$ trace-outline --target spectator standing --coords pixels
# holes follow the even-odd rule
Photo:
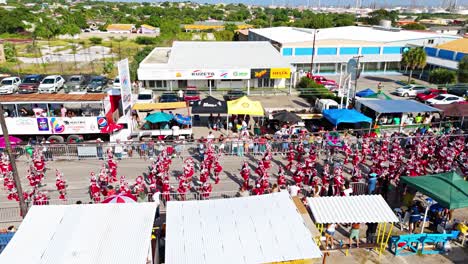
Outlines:
[[[373,194],[375,192],[377,180],[377,174],[375,173],[371,173],[370,175],[369,173],[368,186],[368,194]]]
[[[96,140],[97,150],[97,155],[99,159],[99,160],[103,160],[103,151],[102,142],[103,142],[101,138],[99,138]]]
[[[355,239],[357,247],[359,247],[359,236],[360,224],[358,223],[353,223],[351,229],[349,239],[349,246],[351,249],[352,245],[352,240]]]
[[[325,247],[328,249],[334,249],[334,237],[336,226],[336,224],[328,224],[326,229],[325,232],[325,238],[326,236],[325,243]],[[329,240],[330,242],[330,246],[328,246],[329,244]]]
[[[288,189],[289,192],[292,197],[297,196],[298,196],[299,190],[300,192],[300,187],[298,187],[294,182],[294,184],[289,186]]]
[[[64,106],[62,103],[60,110],[61,116],[62,118],[66,117],[67,111],[68,111]]]
[[[178,96],[181,102],[183,100],[184,96],[184,92],[181,88],[179,91],[178,89]]]
[[[376,223],[367,223],[366,238],[366,242],[371,244],[376,243],[376,238],[375,240],[377,227],[378,224]]]
[[[116,144],[114,148],[114,153],[118,160],[121,160],[122,159],[123,147],[119,139],[117,139]]]

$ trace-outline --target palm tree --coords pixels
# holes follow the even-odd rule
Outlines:
[[[408,84],[410,83],[412,76],[413,71],[417,69],[423,69],[426,65],[426,54],[423,48],[421,47],[417,47],[419,48],[413,48],[408,51],[404,52],[402,55],[401,63],[405,68],[410,70],[410,72],[408,78]]]

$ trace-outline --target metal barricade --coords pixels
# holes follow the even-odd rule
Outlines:
[[[22,221],[22,216],[21,218],[20,210],[19,206],[13,206],[9,207],[6,207],[0,208],[0,223],[18,222]]]

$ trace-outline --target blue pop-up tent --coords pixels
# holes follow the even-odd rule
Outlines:
[[[368,117],[353,109],[328,109],[323,111],[323,116],[334,125],[337,126],[341,123],[359,123],[361,122],[372,123],[372,119]]]
[[[368,88],[364,90],[362,90],[356,93],[356,96],[361,97],[365,97],[370,96],[376,94],[372,89]]]

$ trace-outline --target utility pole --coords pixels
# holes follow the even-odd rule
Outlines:
[[[21,215],[23,218],[26,216],[28,208],[27,207],[23,196],[23,192],[20,179],[19,178],[18,172],[16,164],[15,157],[13,154],[9,137],[8,130],[6,125],[3,107],[4,106],[0,104],[0,123],[2,130],[5,142],[6,151],[9,157],[10,163],[11,163],[13,176],[19,198],[20,209]]]
[[[310,69],[311,74],[313,74],[314,62],[315,51],[316,41],[316,35],[319,31],[316,29],[314,29],[313,45],[312,49],[312,53]]]
[[[355,71],[356,78],[355,79],[355,83],[353,95],[353,103],[354,105],[357,90],[357,86],[358,80],[360,76],[360,58],[364,57],[361,55],[357,56],[352,57],[356,59],[357,59],[357,63]]]

